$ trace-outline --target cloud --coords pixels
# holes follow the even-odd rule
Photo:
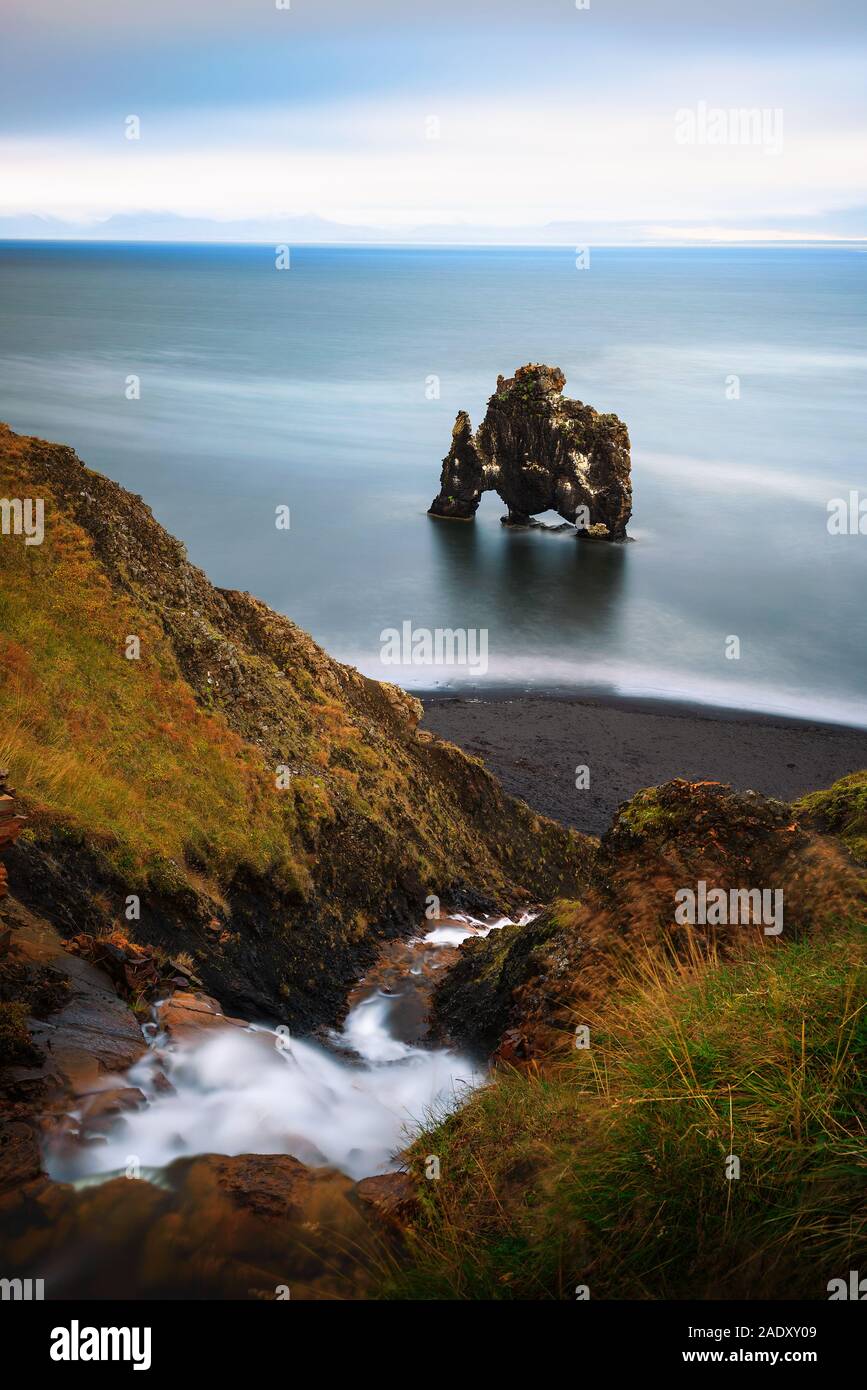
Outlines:
[[[415,27],[430,30],[474,22],[491,30],[505,25],[552,29],[574,20],[579,7],[570,0],[439,0],[433,5],[408,6],[404,0],[258,0],[208,0],[205,6],[198,0],[42,0],[37,9],[30,0],[4,0],[4,22],[13,30],[35,26],[43,31],[110,32],[116,36],[154,32],[177,34],[192,31],[200,35],[217,30],[252,31],[268,24],[275,11],[300,34],[347,29]],[[791,30],[805,37],[817,34],[827,37],[861,31],[863,12],[860,0],[824,0],[820,7],[812,0],[727,0],[724,5],[697,5],[694,0],[593,0],[577,14],[580,23],[652,31],[724,31],[746,43],[762,33],[777,39]]]
[[[862,87],[864,36],[854,6],[830,0],[821,10],[822,34],[814,33],[817,7],[797,0],[732,0],[724,7],[696,7],[685,0],[591,0],[590,11],[578,11],[566,0],[487,0],[408,7],[385,0],[292,0],[292,10],[278,12],[270,0],[212,0],[207,6],[185,0],[44,0],[36,38],[29,6],[6,0],[9,36],[0,104],[9,133],[1,140],[0,216],[51,216],[79,223],[135,213],[232,220],[314,216],[374,228],[466,224],[481,228],[541,227],[550,222],[640,222],[661,228],[692,223],[699,239],[709,226],[773,231],[785,218],[814,216],[817,234],[830,211],[865,205],[866,102]],[[778,111],[782,147],[677,142],[676,112],[701,105]],[[140,116],[142,140],[124,139],[124,118]]]
[[[867,167],[867,134],[846,127],[814,135],[811,125],[787,132],[782,152],[772,153],[759,146],[683,147],[676,142],[674,108],[616,104],[601,118],[597,101],[560,99],[550,105],[527,108],[488,100],[445,104],[441,111],[403,102],[334,105],[327,111],[273,107],[142,115],[141,140],[127,140],[121,116],[107,129],[84,136],[4,140],[0,148],[5,173],[0,208],[6,215],[35,212],[75,220],[99,218],[115,213],[170,210],[180,215],[218,218],[295,216],[312,212],[333,220],[371,226],[468,222],[478,226],[542,225],[554,221],[616,221],[723,220],[773,207],[778,215],[804,214],[857,201],[851,171]]]

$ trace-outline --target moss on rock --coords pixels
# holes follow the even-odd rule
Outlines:
[[[867,864],[867,771],[861,770],[840,779],[827,789],[808,794],[794,804],[794,809],[806,822],[825,832],[839,836],[859,863]]]

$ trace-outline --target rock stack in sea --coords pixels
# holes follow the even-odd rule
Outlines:
[[[576,526],[579,537],[622,541],[631,512],[630,441],[626,426],[615,414],[601,414],[592,407],[562,396],[566,378],[560,368],[529,364],[518,369],[513,378],[498,377],[496,390],[489,400],[484,420],[474,435],[468,413],[459,411],[453,431],[451,448],[443,463],[440,491],[428,510],[434,517],[472,521],[484,491],[495,491],[508,506],[507,525],[527,525],[535,515],[551,509]]]

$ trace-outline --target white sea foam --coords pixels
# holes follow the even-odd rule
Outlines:
[[[733,676],[728,679],[676,668],[589,658],[578,660],[541,655],[499,657],[493,654],[485,677],[474,680],[471,672],[456,678],[455,668],[400,667],[400,684],[410,691],[470,692],[483,698],[486,692],[501,692],[509,686],[515,698],[530,692],[561,691],[571,698],[635,697],[668,702],[682,702],[726,709],[867,728],[867,705],[863,700],[777,686],[767,686]],[[356,653],[354,658],[341,653],[341,659],[355,665],[362,673],[376,679],[392,679],[374,658]]]

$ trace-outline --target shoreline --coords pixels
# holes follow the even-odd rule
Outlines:
[[[482,759],[510,794],[526,801],[532,808],[584,833],[599,835],[607,829],[618,806],[640,790],[679,777],[726,782],[743,792],[750,789],[788,801],[827,786],[846,774],[867,767],[867,730],[842,723],[693,703],[683,700],[571,690],[530,692],[503,687],[484,692],[414,692],[426,709],[421,726]],[[579,790],[575,785],[578,766],[589,768],[589,785]]]
[[[382,665],[375,668],[339,655],[336,659],[353,666],[368,678],[397,684],[409,694],[423,702],[452,700],[504,702],[520,699],[577,701],[607,707],[617,706],[725,719],[778,720],[785,723],[846,728],[867,733],[867,697],[823,698],[814,694],[803,696],[790,691],[780,695],[771,690],[746,687],[728,689],[705,688],[700,681],[695,689],[678,677],[667,683],[636,682],[627,676],[602,676],[582,682],[569,675],[535,679],[514,675],[466,682],[435,680],[429,682],[401,680],[398,673],[407,668]]]
[[[635,712],[727,722],[764,723],[847,731],[867,738],[867,712],[864,727],[840,719],[771,711],[716,703],[674,695],[625,693],[598,686],[531,686],[498,685],[454,688],[438,687],[408,689],[425,706],[458,701],[469,704],[505,704],[518,701],[550,702],[585,705],[592,708],[617,708]]]

